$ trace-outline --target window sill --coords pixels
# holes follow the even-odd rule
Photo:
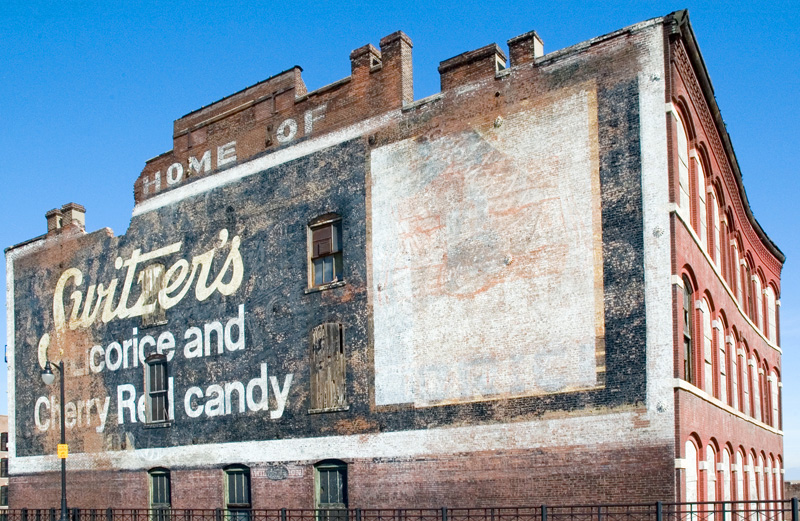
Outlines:
[[[349,404],[344,406],[327,408],[315,409],[308,409],[308,414],[316,414],[332,412],[340,412],[349,410]]]
[[[168,428],[172,426],[172,421],[165,421],[163,422],[147,422],[143,424],[143,428],[147,429],[151,429]]]
[[[343,286],[346,285],[346,281],[342,280],[304,289],[304,293],[307,294],[318,292]]]

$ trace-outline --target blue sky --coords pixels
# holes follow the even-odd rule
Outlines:
[[[439,91],[438,62],[495,41],[504,48],[506,39],[535,29],[545,42],[545,53],[645,20],[687,7],[743,174],[750,203],[757,220],[788,257],[783,271],[781,321],[783,355],[786,479],[800,479],[800,416],[794,413],[800,398],[798,341],[800,337],[800,239],[795,229],[800,221],[799,135],[800,107],[800,6],[795,2],[514,2],[459,1],[448,5],[430,2],[414,8],[412,2],[251,2],[247,7],[237,2],[101,2],[79,1],[40,2],[0,0],[0,220],[0,246],[6,247],[40,235],[46,230],[44,212],[74,200],[87,208],[87,229],[110,227],[119,235],[126,231],[133,206],[132,184],[148,159],[170,149],[173,119],[297,64],[310,91],[349,75],[349,51],[400,29],[413,38],[415,99]],[[0,364],[0,413],[5,413],[5,368]],[[5,321],[0,322],[0,331],[5,339]]]

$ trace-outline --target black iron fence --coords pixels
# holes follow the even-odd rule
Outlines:
[[[555,506],[476,508],[392,509],[240,509],[235,510],[213,509],[89,509],[69,508],[69,521],[800,521],[797,498],[780,501],[750,501],[678,503],[619,504]],[[60,517],[59,509],[23,509],[0,510],[0,521],[58,521]]]

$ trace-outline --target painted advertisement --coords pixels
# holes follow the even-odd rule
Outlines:
[[[376,404],[414,403],[419,406],[573,391],[601,387],[604,368],[603,266],[597,133],[597,103],[594,91],[581,90],[537,108],[496,120],[490,128],[454,133],[430,142],[411,138],[376,150],[372,157],[372,227],[374,278]]]
[[[79,237],[65,238],[60,243],[18,259],[14,264],[15,385],[18,457],[52,452],[58,439],[60,418],[59,377],[66,383],[65,420],[71,452],[93,452],[306,435],[314,418],[308,414],[310,332],[323,323],[336,323],[347,334],[348,350],[357,353],[365,350],[364,184],[366,159],[363,144],[354,140],[196,196],[175,199],[174,203],[133,218],[127,233],[117,238],[103,230]],[[341,216],[341,243],[346,248],[341,283],[325,291],[315,291],[308,278],[308,225],[315,217],[332,213]],[[163,364],[164,381],[157,385],[148,381],[152,361]],[[56,383],[46,387],[39,375],[49,361]],[[353,390],[345,398],[364,404],[368,401]],[[64,361],[64,375],[58,374],[58,363]],[[161,403],[166,411],[154,411]]]

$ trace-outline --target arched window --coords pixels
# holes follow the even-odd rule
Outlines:
[[[776,428],[780,428],[781,423],[779,416],[780,407],[779,406],[779,375],[773,370],[770,375],[770,388],[772,412],[771,425]]]
[[[716,194],[713,189],[710,191],[713,233],[712,234],[712,243],[711,255],[715,264],[720,270],[722,269],[721,256],[721,224],[719,204]]]
[[[759,454],[757,461],[757,466],[755,472],[757,482],[758,494],[758,498],[760,501],[764,501],[768,499],[765,492],[765,481],[763,476],[764,470],[764,461],[763,457]],[[766,519],[764,508],[760,509],[760,516],[759,518],[763,521]]]
[[[772,502],[774,498],[773,493],[772,482],[773,484],[772,475],[772,465],[770,459],[767,457],[764,461],[763,473],[763,477],[765,493],[765,500]],[[767,507],[771,511],[775,508],[771,502]]]
[[[755,521],[756,517],[756,502],[759,498],[757,481],[755,473],[755,458],[751,452],[748,456],[748,468],[747,472],[748,480],[747,478],[748,488],[748,499],[751,501],[750,506],[751,515],[750,519]]]
[[[721,314],[715,324],[716,336],[716,341],[718,349],[719,379],[719,398],[723,403],[728,404],[728,359],[727,346],[725,338],[725,324]]]
[[[750,383],[752,391],[753,417],[757,420],[762,421],[761,411],[761,395],[760,390],[761,384],[759,371],[760,367],[757,355],[753,354],[751,357],[749,365]]]
[[[714,395],[713,376],[713,332],[711,318],[710,307],[707,300],[703,299],[700,303],[699,308],[701,315],[703,356],[704,364],[703,376],[704,376],[702,388],[708,393]]]
[[[722,452],[722,495],[721,500],[726,501],[732,501],[731,465],[729,449],[724,448]]]
[[[743,306],[742,296],[741,269],[739,253],[739,249],[736,241],[732,241],[732,253],[733,259],[732,274],[733,284],[735,288],[736,299],[739,304]]]
[[[736,347],[737,344],[735,335],[733,332],[727,336],[726,341],[729,354],[730,366],[729,372],[731,384],[731,406],[736,409],[739,409],[739,363],[739,359]]]
[[[751,415],[751,410],[750,391],[751,381],[749,359],[749,352],[746,347],[746,344],[743,344],[742,352],[739,358],[742,388],[742,412],[748,415]]]
[[[702,162],[695,157],[694,165],[696,170],[697,198],[698,206],[697,210],[698,230],[701,244],[704,250],[708,250],[707,216],[706,197],[706,192],[707,188],[705,176],[703,169]]]
[[[680,193],[679,206],[688,211],[691,216],[691,205],[689,167],[689,147],[687,134],[681,117],[675,112],[677,132],[678,166]]]
[[[764,331],[763,312],[763,301],[762,284],[759,276],[754,274],[753,279],[754,292],[755,318],[756,326],[762,331]]]
[[[775,498],[778,502],[783,500],[783,477],[781,471],[781,462],[779,457],[773,466],[774,470],[774,482]]]
[[[735,499],[742,502],[745,498],[745,478],[744,459],[742,451],[740,449],[736,454],[736,467],[735,471],[736,475],[736,495]]]
[[[690,282],[686,276],[683,276],[683,338],[684,342],[683,357],[683,372],[682,376],[684,380],[695,385],[695,358],[693,346],[693,320],[692,287]]]
[[[766,332],[768,339],[774,343],[777,343],[776,310],[776,303],[775,292],[772,286],[768,285],[765,291],[767,308],[767,323]]]
[[[716,456],[714,448],[710,443],[706,447],[706,497],[705,501],[712,502],[716,501]],[[707,517],[708,521],[713,521],[713,512],[710,512]]]
[[[686,489],[685,492],[685,502],[690,503],[694,503],[698,502],[698,452],[697,448],[692,440],[687,440],[685,444],[686,477],[685,482]]]

